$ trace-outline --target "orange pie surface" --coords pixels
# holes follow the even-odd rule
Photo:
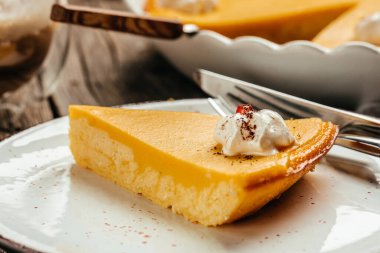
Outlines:
[[[266,0],[219,0],[215,9],[206,13],[198,14],[190,14],[173,9],[158,7],[155,0],[149,0],[145,10],[153,16],[178,19],[184,23],[196,24],[203,29],[207,29],[215,31],[232,38],[240,36],[250,35],[259,36],[278,43],[282,43],[294,40],[310,40],[332,21],[344,12],[355,5],[357,1],[353,0]]]

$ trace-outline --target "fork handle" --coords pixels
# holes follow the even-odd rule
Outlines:
[[[335,143],[335,144],[341,146],[358,151],[364,153],[378,157],[380,157],[380,139],[369,137],[359,136],[357,135],[339,134]]]

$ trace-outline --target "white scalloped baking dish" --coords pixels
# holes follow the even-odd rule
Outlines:
[[[160,52],[167,58],[181,71],[190,77],[194,70],[198,68],[203,68],[292,94],[332,105],[353,109],[364,100],[372,100],[380,98],[380,48],[365,42],[351,42],[330,50],[309,41],[296,41],[280,45],[258,37],[248,36],[231,39],[212,31],[203,30],[193,37],[183,37],[175,41],[151,40]],[[129,8],[135,13],[144,14],[144,0],[124,0]]]

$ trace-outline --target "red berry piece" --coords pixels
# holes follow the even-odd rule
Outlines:
[[[254,110],[253,106],[249,104],[242,104],[238,106],[236,110],[236,113],[239,113],[243,115],[247,114],[249,112],[253,112]]]

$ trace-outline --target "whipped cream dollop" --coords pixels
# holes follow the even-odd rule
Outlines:
[[[215,128],[214,139],[223,146],[222,153],[227,156],[244,155],[267,156],[277,154],[279,150],[292,145],[296,143],[295,139],[288,129],[282,117],[277,113],[273,111],[265,109],[260,111],[250,111],[226,116],[219,120]]]
[[[218,0],[158,0],[157,3],[158,7],[174,9],[188,14],[200,14],[209,12],[213,10],[214,10],[218,3]]]
[[[373,14],[364,18],[357,24],[355,32],[356,38],[358,40],[368,42],[376,45],[380,45],[380,12],[377,12]]]

